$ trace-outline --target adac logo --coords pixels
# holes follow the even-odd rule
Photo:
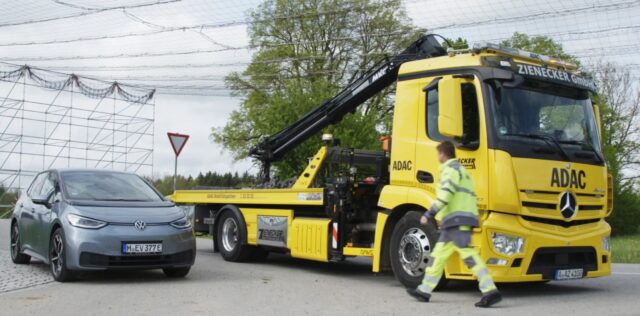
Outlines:
[[[560,212],[562,216],[563,216],[565,220],[571,220],[576,215],[578,207],[577,202],[575,195],[571,192],[567,191],[560,195]]]
[[[406,160],[402,161],[393,161],[392,168],[394,170],[401,171],[405,170],[408,171],[412,170],[412,161],[410,160]]]
[[[551,178],[551,187],[573,188],[580,189],[586,189],[586,172],[583,170],[578,170],[567,168],[553,168]]]

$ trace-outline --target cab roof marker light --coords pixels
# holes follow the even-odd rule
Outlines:
[[[504,46],[498,44],[486,42],[480,42],[473,45],[473,51],[477,53],[484,51],[494,51],[494,52],[511,56],[524,58],[538,60],[546,64],[553,65],[558,67],[562,67],[568,69],[574,70],[578,68],[574,63],[568,62],[562,60],[557,58],[539,54]]]

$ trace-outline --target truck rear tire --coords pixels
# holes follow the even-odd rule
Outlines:
[[[221,214],[217,228],[216,240],[222,256],[224,260],[232,262],[241,262],[248,261],[251,257],[253,253],[253,247],[247,245],[246,234],[240,233],[245,230],[240,228],[241,222],[242,223],[233,211],[226,211]]]
[[[414,288],[421,284],[424,275],[424,271],[429,263],[431,251],[438,239],[438,232],[433,220],[426,225],[420,225],[420,218],[423,212],[413,211],[409,211],[397,222],[393,230],[390,243],[390,258],[392,269],[397,280],[408,288]],[[443,277],[438,287],[444,286],[446,279]]]

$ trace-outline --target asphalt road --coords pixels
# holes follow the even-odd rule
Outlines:
[[[283,255],[271,256],[267,262],[242,264],[225,262],[219,255],[213,253],[211,240],[199,239],[196,264],[185,279],[166,279],[161,271],[111,272],[90,273],[77,282],[63,284],[46,281],[47,269],[41,262],[19,267],[8,263],[8,222],[1,219],[0,224],[0,284],[5,284],[4,289],[0,286],[0,315],[78,315],[131,314],[154,315],[194,313],[220,315],[272,314],[285,315],[345,315],[354,313],[368,315],[438,315],[467,315],[471,314],[510,315],[640,315],[640,265],[615,264],[612,277],[537,284],[499,285],[505,300],[495,308],[488,310],[477,309],[472,305],[479,297],[475,284],[470,282],[451,282],[445,291],[436,293],[432,303],[425,304],[414,301],[390,274],[372,274],[367,260],[352,260],[335,264],[325,264],[293,259]],[[19,282],[25,278],[32,278],[35,282]]]

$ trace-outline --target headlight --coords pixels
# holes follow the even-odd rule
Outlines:
[[[183,229],[190,228],[191,226],[191,222],[187,216],[186,216],[182,218],[174,221],[169,224],[174,227],[179,229]]]
[[[67,219],[69,223],[73,226],[81,228],[92,229],[98,229],[103,227],[107,225],[107,223],[106,222],[88,218],[73,214],[67,214]]]
[[[521,237],[497,233],[492,233],[492,238],[494,249],[498,252],[505,255],[509,256],[523,252],[525,239]]]
[[[610,237],[608,236],[602,238],[602,249],[605,251],[610,252]]]

